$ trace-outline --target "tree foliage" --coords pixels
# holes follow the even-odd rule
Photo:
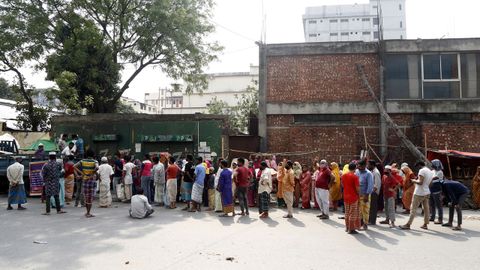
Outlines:
[[[119,99],[141,72],[148,66],[158,67],[174,80],[183,80],[187,88],[187,92],[202,91],[207,85],[203,69],[216,57],[216,53],[221,49],[216,42],[207,42],[208,35],[214,31],[214,26],[211,22],[213,0],[42,0],[1,0],[0,5],[0,72],[14,72],[19,93],[26,105],[25,110],[27,117],[35,117],[34,106],[31,96],[33,88],[28,86],[20,70],[29,65],[47,71],[49,79],[57,83],[58,88],[53,92],[63,105],[71,108],[77,106],[84,107],[93,112],[113,112]],[[134,72],[127,74],[122,83],[119,83],[118,71],[123,71],[126,65],[134,66]]]
[[[235,97],[238,101],[236,105],[231,106],[226,102],[222,100],[219,100],[215,97],[211,100],[207,106],[207,112],[210,114],[224,115],[228,116],[228,122],[231,130],[241,133],[246,133],[248,129],[249,122],[249,118],[258,116],[259,107],[258,92],[258,82],[254,80],[251,85],[247,86],[245,93],[240,95],[235,95]]]
[[[8,82],[8,81],[3,78],[0,78],[0,98],[3,99],[15,100],[16,98],[15,91],[14,93],[13,89]]]

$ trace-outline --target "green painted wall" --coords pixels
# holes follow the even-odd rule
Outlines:
[[[119,149],[131,149],[136,156],[139,156],[149,152],[168,152],[172,153],[187,150],[188,153],[198,154],[199,142],[206,142],[210,148],[210,152],[216,152],[218,157],[222,156],[222,150],[227,151],[226,146],[224,141],[224,149],[222,149],[222,138],[225,134],[224,121],[223,117],[216,117],[199,115],[181,116],[160,116],[138,115],[91,115],[87,116],[68,116],[54,117],[52,120],[52,127],[53,135],[56,137],[63,133],[73,134],[77,133],[84,139],[86,147],[92,147],[97,152],[104,149],[108,149],[108,155],[111,155]],[[154,135],[191,135],[193,140],[190,142],[143,142],[143,136],[153,136]],[[114,141],[93,141],[94,136],[112,134],[117,134],[118,140]],[[134,148],[137,143],[141,143],[141,152],[137,153]]]

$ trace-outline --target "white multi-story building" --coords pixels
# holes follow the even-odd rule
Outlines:
[[[307,7],[306,12],[303,16],[304,33],[306,42],[323,42],[346,41],[375,41],[381,39],[406,39],[406,23],[405,0],[370,0],[369,4],[337,5],[330,5],[315,7]]]
[[[253,81],[258,81],[259,71],[258,66],[250,66],[250,72],[244,72],[222,73],[208,74],[208,88],[201,93],[195,92],[190,94],[186,94],[180,91],[159,88],[157,92],[145,93],[145,103],[151,106],[155,106],[160,114],[184,114],[207,113],[207,106],[214,98],[225,102],[230,106],[235,106],[238,102],[238,97],[245,93],[248,86],[252,86]]]
[[[123,95],[120,99],[121,102],[127,105],[130,105],[136,113],[151,114],[158,114],[158,111],[156,107],[127,97],[123,97]]]

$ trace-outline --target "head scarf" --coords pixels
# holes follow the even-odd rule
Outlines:
[[[444,169],[443,165],[441,161],[437,159],[435,159],[431,161],[432,163],[432,168],[437,171],[439,171],[444,170]]]
[[[330,163],[332,171],[331,169],[333,175],[335,176],[336,180],[339,180],[340,178],[340,174],[339,165],[335,162]]]
[[[296,178],[300,178],[302,173],[302,167],[299,162],[294,162],[293,167],[294,177]]]

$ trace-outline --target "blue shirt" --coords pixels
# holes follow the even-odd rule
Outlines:
[[[373,192],[374,184],[373,174],[369,171],[365,169],[364,171],[356,170],[355,174],[359,177],[360,189],[360,195],[368,195],[372,193]]]
[[[445,192],[450,202],[451,202],[455,205],[457,205],[459,200],[462,195],[467,194],[469,193],[469,189],[464,185],[461,183],[457,181],[447,180],[448,181],[444,181],[443,186]]]
[[[206,170],[203,164],[198,164],[195,168],[195,183],[199,185],[204,186],[204,182],[206,174]]]
[[[77,150],[78,154],[79,154],[83,155],[84,153],[84,142],[82,138],[78,138],[75,143]]]

